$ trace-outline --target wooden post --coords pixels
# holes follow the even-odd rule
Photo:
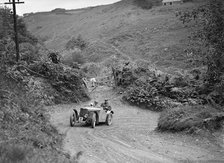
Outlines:
[[[18,62],[20,60],[19,49],[18,35],[17,26],[17,21],[16,8],[16,4],[20,4],[25,2],[19,2],[19,0],[17,0],[17,2],[14,1],[16,0],[12,0],[12,3],[11,0],[8,0],[10,1],[4,4],[12,4],[13,6],[13,11],[14,25],[14,33],[15,37],[14,35],[15,39],[16,51],[16,61]]]

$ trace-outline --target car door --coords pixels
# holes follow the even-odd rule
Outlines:
[[[99,117],[100,115],[99,119],[100,117],[100,122],[105,122],[106,120],[106,113],[107,115],[106,110],[103,110],[103,108],[100,112],[100,113]]]

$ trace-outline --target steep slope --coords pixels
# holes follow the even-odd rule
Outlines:
[[[110,5],[96,7],[77,10],[70,10],[63,14],[56,14],[52,12],[46,13],[39,13],[31,15],[25,18],[27,24],[30,31],[43,40],[48,48],[60,51],[64,49],[66,43],[74,36],[80,35],[91,44],[91,48],[97,49],[96,55],[103,56],[109,56],[119,54],[125,55],[133,59],[146,59],[160,66],[173,66],[185,68],[188,65],[183,63],[183,60],[186,60],[187,55],[186,51],[188,42],[186,41],[189,33],[193,27],[186,27],[175,17],[175,12],[183,10],[187,10],[198,5],[198,3],[184,3],[183,5],[165,6],[154,7],[150,10],[144,10],[134,5],[132,1],[122,1],[117,3]],[[87,51],[87,53],[93,53],[94,50]],[[109,52],[105,52],[105,49],[110,49]]]

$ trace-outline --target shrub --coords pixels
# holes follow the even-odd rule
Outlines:
[[[38,51],[36,47],[29,43],[23,43],[21,44],[20,45],[20,50],[21,60],[26,61],[28,64],[35,61],[39,60],[40,56],[39,57]]]
[[[224,115],[222,112],[222,114],[217,110],[213,108],[206,106],[202,106],[198,105],[200,106],[191,106],[179,107],[167,110],[164,111],[160,116],[158,123],[158,130],[163,131],[170,131],[174,132],[183,131],[194,132],[201,129],[206,129],[210,131],[214,131],[220,128],[221,124],[224,119]]]
[[[36,72],[32,75],[36,75],[35,73],[42,75],[43,77],[47,79],[48,83],[52,84],[51,85],[57,92],[56,100],[58,100],[57,103],[66,102],[76,102],[88,100],[89,98],[88,94],[85,87],[84,87],[82,79],[82,75],[80,71],[78,70],[62,64],[54,64],[50,62],[37,62],[29,66],[30,69],[34,72]]]
[[[139,59],[135,62],[138,67],[141,67],[147,69],[149,68],[150,62],[142,59]]]
[[[77,64],[83,65],[85,63],[85,59],[82,53],[79,49],[72,49],[74,50],[66,51],[65,51],[62,53],[63,57],[61,59],[63,63],[69,66],[73,66],[74,63],[79,63]]]
[[[59,52],[50,52],[48,55],[48,57],[53,63],[58,64],[59,64],[60,60],[60,56]]]
[[[135,3],[140,7],[143,9],[151,9],[153,7],[153,3],[149,0],[135,0],[134,3]]]
[[[138,79],[138,75],[136,72],[135,74],[136,66],[135,64],[128,61],[124,63],[122,63],[120,64],[115,67],[112,67],[112,72],[114,77],[115,83],[116,86],[127,87],[131,85],[131,84],[135,82],[134,81]]]
[[[95,63],[94,63],[91,62],[87,63],[82,66],[81,65],[81,69],[86,75],[91,77],[96,76],[100,73],[101,69],[100,65]]]
[[[137,80],[135,83],[135,85],[131,86],[123,97],[123,99],[134,105],[135,105],[147,108],[148,109],[156,111],[160,111],[167,107],[169,107],[168,106],[166,98],[160,95],[159,92],[156,87],[152,86],[148,81],[144,82]]]
[[[25,146],[13,145],[10,145],[6,146],[0,146],[0,162],[25,162],[27,158],[26,159],[27,155],[27,154],[29,151]]]
[[[0,57],[1,57],[1,61],[6,63],[10,63],[14,61],[15,61],[15,52],[14,54],[15,48],[15,44],[13,40],[11,39],[13,38],[8,37],[4,37],[4,38],[0,40],[0,46],[1,44],[0,49],[1,47],[0,52],[1,56]]]
[[[50,12],[52,12],[58,14],[62,14],[66,13],[66,9],[62,8],[55,8],[55,9]]]
[[[116,57],[112,56],[109,57],[103,60],[103,62],[101,64],[105,67],[109,68],[117,66],[122,62],[122,60]]]
[[[87,47],[88,43],[83,39],[81,35],[80,35],[76,38],[77,37],[72,37],[72,39],[67,42],[65,46],[66,49],[69,50],[73,50],[75,48],[79,48],[77,49],[83,50]]]
[[[140,106],[151,110],[160,111],[169,108],[181,105],[192,105],[206,103],[204,96],[199,96],[197,90],[200,86],[201,83],[195,79],[190,79],[188,75],[184,74],[176,76],[164,73],[158,70],[152,68],[148,68],[138,67],[137,65],[129,63],[125,63],[125,65],[120,67],[113,68],[113,74],[116,86],[120,86],[121,87],[126,88],[127,91],[124,95],[123,99],[134,105]]]

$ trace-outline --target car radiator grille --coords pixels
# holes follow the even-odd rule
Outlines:
[[[80,111],[80,117],[84,117],[85,114],[88,114],[88,110],[86,109],[81,108]]]

